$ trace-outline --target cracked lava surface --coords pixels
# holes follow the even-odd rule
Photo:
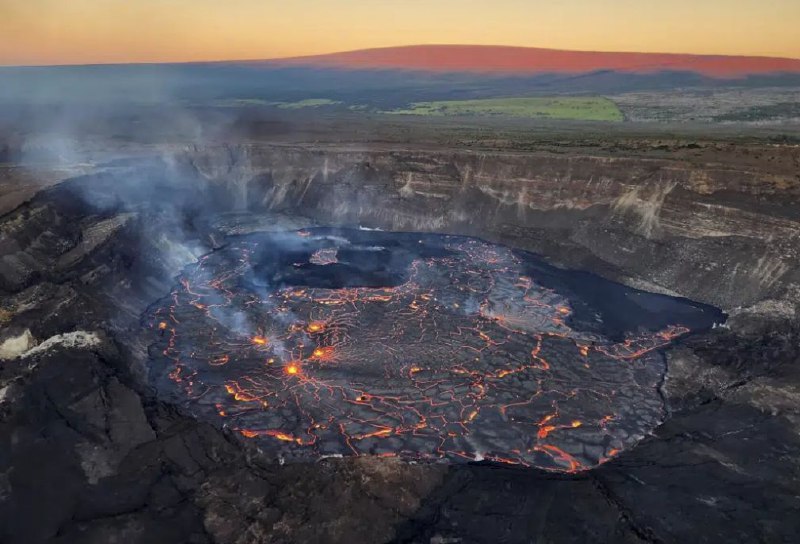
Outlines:
[[[172,294],[150,308],[145,319],[152,328],[151,378],[161,393],[199,417],[214,419],[284,460],[307,460],[329,455],[371,455],[450,461],[486,460],[570,472],[592,468],[635,444],[664,419],[664,405],[658,389],[665,375],[665,361],[659,350],[694,328],[711,326],[707,311],[686,301],[624,288],[626,300],[636,299],[642,314],[659,315],[656,326],[633,327],[610,334],[602,324],[604,313],[632,310],[611,300],[602,311],[577,298],[574,290],[542,285],[537,275],[544,265],[533,256],[468,237],[352,230],[314,229],[307,231],[240,236],[185,270]],[[595,277],[591,290],[609,283]]]

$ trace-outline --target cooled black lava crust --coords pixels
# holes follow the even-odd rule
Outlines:
[[[707,328],[723,318],[717,310],[685,300],[641,292],[586,274],[555,269],[534,256],[475,239],[453,236],[354,230],[315,229],[307,231],[239,237],[186,269],[170,296],[153,305],[146,318],[154,331],[151,377],[163,395],[199,416],[216,419],[278,456],[291,460],[333,455],[375,455],[458,461],[489,460],[563,471],[580,471],[596,466],[636,443],[665,417],[659,388],[666,369],[660,349],[686,333]]]

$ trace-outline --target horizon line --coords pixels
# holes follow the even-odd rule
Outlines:
[[[428,47],[461,47],[553,51],[577,53],[672,56],[678,57],[735,58],[800,61],[800,57],[792,57],[763,54],[701,53],[684,53],[660,51],[638,51],[567,49],[536,46],[527,46],[491,44],[444,43],[422,43],[418,44],[410,44],[370,47],[309,54],[278,57],[238,58],[198,60],[149,60],[122,62],[89,62],[38,64],[0,64],[0,68],[48,68],[71,67],[128,66],[182,65],[195,64],[254,63],[283,62],[318,58],[360,52]]]

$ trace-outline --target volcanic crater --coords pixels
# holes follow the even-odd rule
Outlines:
[[[530,542],[582,542],[791,541],[798,531],[798,291],[797,147],[702,143],[702,150],[673,144],[669,160],[655,151],[597,151],[478,153],[459,150],[359,150],[271,144],[193,148],[98,164],[95,172],[62,180],[0,218],[3,343],[11,357],[0,363],[0,542],[107,542],[122,535],[136,542]]]

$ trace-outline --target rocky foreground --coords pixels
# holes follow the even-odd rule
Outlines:
[[[9,197],[23,202],[0,218],[0,321],[0,539],[4,542],[411,542],[418,543],[523,542],[768,542],[793,541],[800,527],[800,328],[798,320],[800,221],[800,149],[784,145],[715,149],[650,158],[634,154],[508,153],[251,144],[238,146],[158,147],[129,159],[90,165],[29,184]],[[388,458],[327,459],[311,464],[275,464],[229,430],[201,422],[158,398],[146,380],[148,339],[139,320],[150,304],[168,293],[179,270],[235,233],[299,228],[316,224],[464,234],[538,252],[557,264],[584,269],[639,288],[679,295],[719,307],[729,314],[728,324],[669,348],[667,378],[662,388],[670,414],[667,421],[634,448],[595,469],[571,476],[492,465],[410,464]]]

